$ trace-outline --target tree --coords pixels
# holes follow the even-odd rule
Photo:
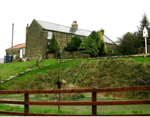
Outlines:
[[[147,29],[149,29],[148,27],[149,27],[149,21],[146,14],[144,13],[142,17],[142,20],[140,21],[140,26],[136,28],[138,28],[138,38],[137,38],[138,40],[137,41],[140,43],[140,47],[144,47],[145,46],[145,41],[143,36],[143,30],[145,26]],[[150,37],[150,31],[148,35]],[[149,40],[148,41],[149,41]],[[149,43],[149,42],[148,43]]]
[[[66,48],[65,49],[65,50],[70,52],[73,51],[77,51],[79,47],[81,44],[82,40],[79,38],[81,37],[76,35],[72,37],[70,42],[68,43]]]
[[[84,50],[85,53],[89,54],[94,57],[98,56],[99,54],[99,56],[103,55],[107,53],[107,49],[106,45],[102,36],[102,32],[101,31],[95,32],[97,31],[92,31],[92,32],[88,37],[88,38],[84,40],[80,47],[80,50]]]
[[[142,33],[145,26],[148,30],[149,25],[149,21],[146,14],[144,13],[142,17],[143,17],[141,21],[140,22],[140,27],[138,27],[138,31],[141,33]]]
[[[140,44],[137,40],[137,33],[136,32],[132,33],[128,32],[121,38],[119,38],[120,44],[119,46],[118,44],[118,48],[117,46],[116,50],[118,53],[122,53],[124,55],[136,54],[138,51],[139,46],[140,48]]]
[[[98,45],[99,55],[103,55],[108,53],[107,47],[104,40],[102,36],[102,32],[101,31],[97,31],[98,37],[99,35],[99,40]]]
[[[80,44],[82,45],[78,48],[81,50],[83,50],[84,53],[90,54],[90,56],[95,57],[98,55],[99,51],[97,48],[97,46],[96,41],[91,38],[92,37],[88,37]]]
[[[116,49],[116,51],[124,55],[135,54],[139,53],[140,50],[141,52],[142,47],[143,49],[145,45],[145,41],[143,37],[143,30],[145,26],[149,31],[148,25],[149,27],[149,21],[146,14],[144,13],[143,17],[142,15],[142,20],[140,22],[140,26],[138,28],[138,32],[133,32],[135,33],[128,32],[124,35],[123,36],[122,38],[118,38],[120,43]],[[149,38],[150,36],[150,30],[149,32]],[[149,40],[148,38],[148,42],[149,44]]]
[[[97,32],[96,31],[92,31],[92,33],[88,36],[92,39],[96,41],[94,42],[98,42],[96,43],[100,42],[100,38]]]
[[[48,47],[48,53],[55,53],[56,56],[60,56],[60,49],[57,41],[54,34],[52,36],[52,40],[51,38],[50,43]]]

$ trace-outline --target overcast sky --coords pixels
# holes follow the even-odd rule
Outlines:
[[[27,24],[29,24],[30,25],[33,19],[41,20],[59,24],[70,26],[74,20],[76,20],[78,24],[78,28],[94,31],[92,30],[100,30],[102,27],[105,31],[105,35],[107,36],[114,41],[116,41],[118,37],[120,37],[124,34],[129,31],[132,32],[137,31],[137,27],[139,24],[139,22],[142,18],[143,13],[147,13],[148,19],[150,19],[150,1],[148,0],[0,0],[0,54],[0,58],[3,58],[5,55],[5,49],[11,47],[12,31],[12,23],[14,23],[14,45],[16,45],[20,43],[25,43],[26,38],[25,35],[26,31],[25,29]]]

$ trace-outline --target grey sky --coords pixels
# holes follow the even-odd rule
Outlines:
[[[118,37],[120,37],[124,34],[129,31],[132,32],[137,30],[137,26],[138,26],[144,12],[147,14],[149,20],[150,18],[150,9],[149,0],[0,0],[0,12],[1,16],[0,23],[0,59],[1,57],[2,59],[5,54],[5,49],[9,48],[11,46],[12,28],[12,23],[14,23],[14,45],[21,43],[25,43],[25,29],[26,25],[31,23],[33,19],[41,20],[59,24],[70,26],[74,20],[76,20],[79,28],[89,30],[100,30],[102,27],[105,31],[105,35],[107,36],[114,41],[116,41]]]

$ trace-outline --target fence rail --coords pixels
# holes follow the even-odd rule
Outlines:
[[[63,116],[96,116],[97,114],[97,105],[127,105],[144,104],[150,104],[150,100],[143,100],[125,101],[106,101],[98,102],[97,99],[97,92],[113,92],[130,91],[139,91],[150,90],[150,86],[145,86],[143,87],[130,87],[114,88],[110,88],[92,89],[81,89],[63,90],[35,90],[17,91],[0,91],[0,94],[14,94],[23,93],[25,97],[24,99],[26,100],[22,101],[6,101],[0,100],[0,103],[15,104],[20,104],[24,105],[24,113],[16,112],[14,112],[0,111],[0,114],[18,115],[25,116],[23,115],[34,116],[56,116],[54,115]],[[92,107],[92,115],[88,115],[64,114],[43,114],[33,113],[29,113],[29,105],[65,105],[70,106],[74,105],[83,106],[91,105]],[[86,92],[91,92],[92,94],[92,101],[90,102],[30,102],[29,99],[29,94],[50,93],[88,93]],[[111,115],[105,114],[107,115],[97,115],[100,116],[150,116],[150,114],[119,114]]]

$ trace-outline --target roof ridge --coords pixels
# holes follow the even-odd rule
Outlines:
[[[68,26],[60,24],[50,22],[41,20],[38,20],[34,19],[37,21],[46,22],[44,23],[49,23],[57,25],[66,27],[71,28],[71,26]],[[80,30],[84,30],[87,31],[92,32],[92,31],[84,29],[79,28]]]

